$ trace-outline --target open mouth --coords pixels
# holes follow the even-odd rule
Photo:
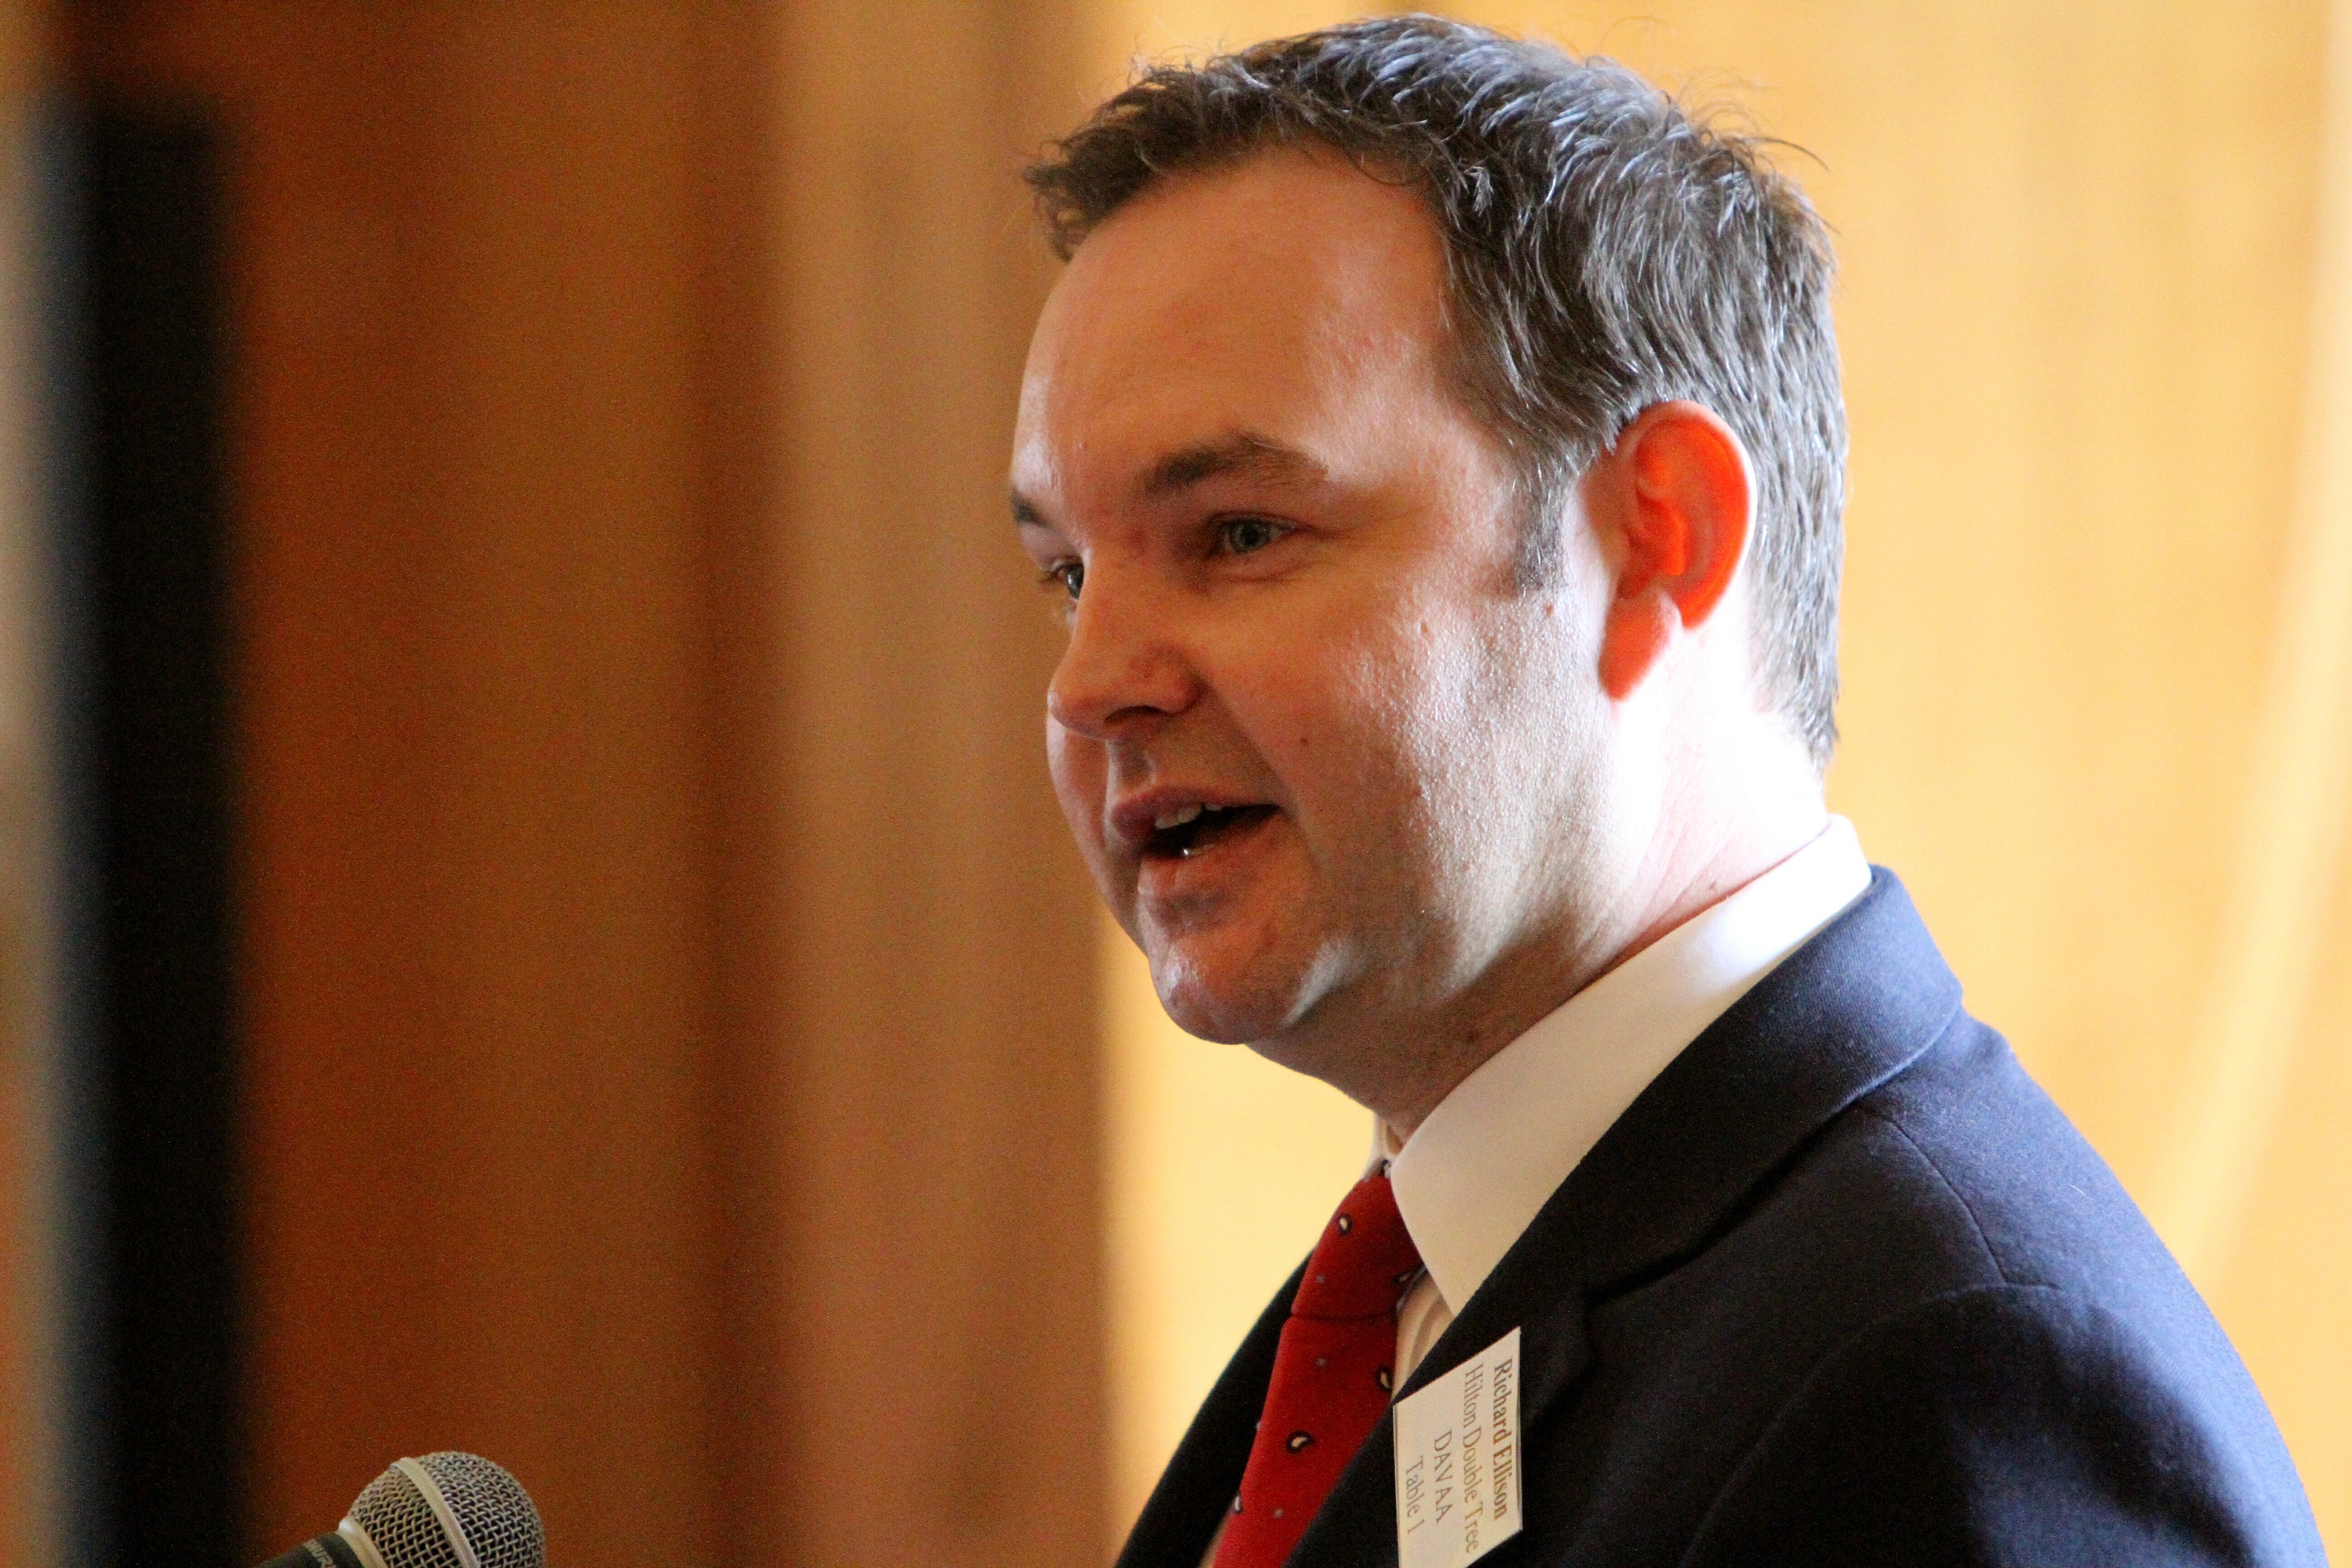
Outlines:
[[[1275,808],[1268,805],[1221,806],[1196,804],[1180,807],[1156,820],[1142,852],[1146,858],[1189,858],[1201,855],[1219,842],[1250,829],[1272,816]]]

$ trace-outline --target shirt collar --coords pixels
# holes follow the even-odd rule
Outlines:
[[[1398,1205],[1433,1283],[1451,1310],[1459,1311],[1578,1163],[1655,1077],[1715,1019],[1867,889],[1871,873],[1850,822],[1837,816],[1805,847],[1591,983],[1477,1068],[1444,1099],[1401,1148],[1384,1124],[1375,1126],[1375,1161],[1387,1157]]]

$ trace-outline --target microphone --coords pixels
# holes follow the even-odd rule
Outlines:
[[[545,1568],[543,1531],[537,1510],[520,1483],[498,1464],[465,1452],[440,1452],[397,1461],[362,1492],[336,1531],[310,1540],[260,1565],[264,1568]]]

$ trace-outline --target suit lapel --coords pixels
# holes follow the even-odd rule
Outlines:
[[[1402,1400],[1517,1327],[1522,1331],[1522,1429],[1528,1432],[1578,1384],[1591,1356],[1585,1321],[1589,1303],[1706,1247],[1735,1218],[1743,1198],[1835,1115],[1912,1064],[1958,1015],[1960,992],[1897,880],[1882,868],[1856,903],[1759,983],[1674,1060],[1568,1177],[1399,1392]],[[1392,1423],[1382,1423],[1346,1470],[1290,1560],[1290,1568],[1355,1568],[1395,1562]],[[1531,1526],[1544,1503],[1533,1494],[1526,1501]]]

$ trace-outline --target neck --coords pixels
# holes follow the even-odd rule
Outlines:
[[[1344,1070],[1316,1073],[1379,1114],[1399,1139],[1407,1138],[1463,1079],[1586,986],[1771,869],[1819,837],[1828,820],[1817,774],[1801,760],[1796,766],[1742,771],[1738,777],[1660,803],[1656,816],[1619,840],[1642,846],[1626,857],[1605,896],[1586,901],[1518,950],[1504,954],[1469,986],[1412,1026],[1412,1038],[1383,1041],[1384,1048],[1349,1051]]]

